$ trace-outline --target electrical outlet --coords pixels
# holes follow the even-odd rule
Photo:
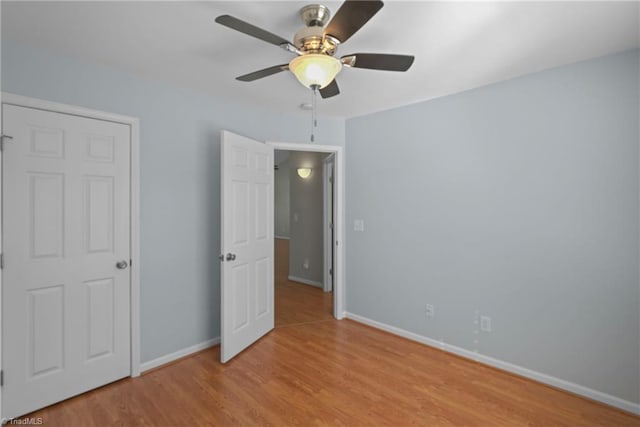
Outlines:
[[[426,316],[430,318],[433,318],[435,315],[435,309],[433,305],[431,304],[427,304],[426,307]]]
[[[480,327],[481,331],[486,332],[490,332],[492,331],[491,318],[488,316],[480,316]]]

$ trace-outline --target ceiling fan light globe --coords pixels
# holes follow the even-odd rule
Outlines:
[[[331,83],[342,68],[342,62],[335,58],[324,54],[306,54],[294,58],[289,64],[289,68],[303,86],[310,88],[316,84],[319,88],[323,88]]]

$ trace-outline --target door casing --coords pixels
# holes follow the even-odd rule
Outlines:
[[[131,287],[130,294],[131,366],[131,377],[140,376],[140,224],[139,220],[140,204],[140,186],[139,163],[140,156],[139,125],[139,119],[134,117],[126,116],[64,104],[2,92],[0,96],[0,104],[4,104],[30,108],[117,123],[128,125],[130,130],[130,199],[130,251],[132,263],[129,270]],[[3,344],[2,329],[2,292],[0,292],[0,369],[2,369],[2,348]],[[2,188],[2,155],[0,151],[0,188]],[[2,390],[0,386],[0,419],[2,419]],[[2,227],[0,223],[0,245],[2,241]],[[2,275],[0,272],[0,291],[2,288]],[[3,212],[2,201],[0,196],[0,211]]]
[[[320,145],[304,143],[293,143],[270,141],[265,142],[273,146],[275,150],[301,151],[308,152],[333,153],[335,162],[334,173],[334,188],[335,194],[334,196],[336,217],[334,219],[334,226],[336,243],[336,255],[333,268],[335,273],[333,295],[334,293],[334,317],[339,320],[345,318],[345,300],[346,296],[345,289],[345,264],[345,219],[344,204],[345,184],[344,151],[341,146],[327,145]]]
[[[335,167],[335,155],[330,153],[323,161],[323,250],[323,288],[324,292],[333,292],[333,262],[336,249],[334,234],[332,228],[336,218],[334,202],[333,178]]]

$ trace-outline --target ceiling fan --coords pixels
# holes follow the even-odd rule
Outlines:
[[[300,15],[306,26],[295,34],[293,43],[283,38],[230,15],[217,16],[215,22],[280,47],[298,56],[287,64],[277,65],[237,77],[241,81],[254,81],[289,69],[304,86],[319,91],[322,98],[328,98],[339,94],[339,88],[335,78],[344,66],[351,68],[361,68],[391,71],[408,71],[414,60],[414,56],[393,54],[357,53],[344,56],[338,59],[334,56],[337,52],[338,46],[345,42],[371,19],[383,6],[383,1],[370,1],[346,0],[329,22],[330,12],[328,8],[319,4],[307,5],[300,10]]]

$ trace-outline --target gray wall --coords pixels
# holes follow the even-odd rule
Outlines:
[[[225,129],[257,139],[299,142],[308,142],[308,115],[292,116],[236,105],[233,101],[214,98],[131,75],[101,66],[92,65],[51,53],[15,44],[2,37],[1,89],[7,92],[138,117],[141,121],[141,315],[142,362],[147,361],[204,341],[219,336],[219,279],[220,205],[219,133]],[[344,120],[321,118],[316,141],[322,144],[344,145]]]
[[[639,56],[634,51],[567,66],[423,103],[348,120],[346,152],[347,172],[347,305],[350,312],[595,389],[634,402],[640,402],[639,231],[639,129]],[[493,318],[493,332],[474,334],[476,310]],[[353,232],[353,219],[365,219],[365,232]],[[436,316],[427,320],[424,306],[434,303]]]
[[[290,239],[289,274],[321,285],[323,278],[323,174],[322,160],[326,157],[327,153],[297,152],[291,152],[289,156],[290,172]],[[313,169],[310,177],[303,179],[296,173],[299,167],[309,167]]]
[[[290,177],[289,158],[279,163],[279,169],[275,171],[274,184],[274,219],[275,223],[274,228],[274,233],[276,237],[283,237],[288,238],[290,235],[290,228],[289,224],[290,218],[290,184],[289,186]]]

